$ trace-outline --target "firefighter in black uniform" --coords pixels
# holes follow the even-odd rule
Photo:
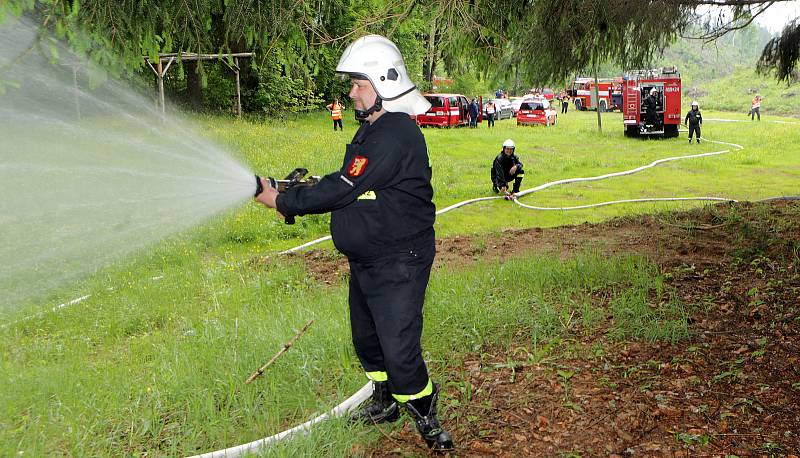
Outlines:
[[[507,139],[502,146],[502,150],[496,157],[493,162],[491,170],[491,179],[494,193],[502,192],[508,199],[513,199],[520,190],[520,186],[524,175],[523,166],[518,157],[514,154],[515,150],[515,144],[512,139]],[[511,193],[508,192],[508,182],[514,181]]]
[[[658,122],[657,117],[657,111],[658,101],[657,97],[658,91],[654,87],[649,91],[649,95],[643,100],[643,105],[645,109],[645,122],[642,127],[642,131],[648,128],[653,128],[657,126]]]
[[[432,201],[431,171],[425,140],[419,128],[409,115],[425,113],[430,105],[409,79],[399,49],[389,40],[377,34],[356,39],[344,52],[335,71],[350,76],[352,87],[349,95],[353,101],[356,117],[365,121],[347,147],[341,169],[324,177],[314,187],[295,187],[280,195],[268,186],[256,199],[286,216],[331,212],[331,234],[336,248],[348,257],[350,268],[349,301],[352,338],[357,355],[374,388],[372,400],[351,416],[352,421],[375,423],[397,420],[400,407],[402,403],[414,419],[418,430],[429,447],[437,451],[453,449],[453,441],[437,420],[438,385],[431,382],[422,354],[420,341],[423,327],[423,301],[435,253],[434,229],[435,207]]]
[[[692,142],[693,133],[696,133],[696,142],[700,143],[701,130],[702,122],[702,116],[699,110],[699,105],[697,101],[693,101],[691,104],[691,110],[686,114],[684,124],[688,125],[689,133],[688,139],[690,145]]]

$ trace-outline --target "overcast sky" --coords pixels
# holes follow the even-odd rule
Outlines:
[[[777,3],[769,8],[755,20],[758,23],[773,33],[778,32],[790,21],[800,16],[800,1],[795,0],[791,1]]]

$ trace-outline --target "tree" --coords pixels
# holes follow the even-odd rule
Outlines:
[[[114,2],[99,0],[7,0],[0,8],[0,17],[9,10],[17,13],[34,8],[42,23],[98,61],[112,60],[106,49],[114,49],[128,68],[142,68],[141,56],[180,51],[201,52],[256,51],[253,74],[243,74],[244,91],[268,95],[269,103],[284,103],[279,94],[286,91],[297,106],[309,97],[338,95],[344,88],[333,76],[333,67],[342,48],[356,37],[368,33],[381,33],[395,40],[406,56],[407,65],[430,83],[440,63],[451,75],[466,71],[518,77],[538,85],[565,81],[576,73],[608,65],[629,68],[648,66],[678,36],[710,41],[745,26],[772,5],[783,0],[467,0],[424,1],[420,0],[227,0],[121,0]],[[758,70],[790,83],[800,56],[800,24],[793,22],[765,46],[758,64]],[[204,68],[189,69],[188,77],[197,89]],[[710,14],[702,14],[701,8],[720,7]],[[698,23],[703,27],[696,33]]]
[[[758,71],[763,74],[767,74],[774,73],[777,79],[790,83],[796,81],[800,78],[795,69],[797,64],[800,59],[800,24],[796,19],[793,22],[786,26],[778,37],[774,38],[767,43],[757,64]]]
[[[531,0],[524,1],[504,0],[470,1],[471,9],[465,10],[469,17],[464,22],[465,27],[475,21],[497,24],[497,37],[508,37],[509,41],[516,44],[513,59],[520,64],[534,83],[541,83],[562,80],[569,75],[591,68],[603,62],[611,62],[626,68],[648,65],[667,46],[678,37],[708,41],[712,41],[732,31],[744,28],[772,5],[786,0]],[[772,72],[780,79],[788,81],[800,57],[800,23],[794,21],[764,47],[758,67],[763,73]],[[474,33],[472,39],[477,43],[483,38]],[[463,7],[453,6],[464,14]],[[483,50],[478,45],[475,50],[479,53]],[[467,32],[475,29],[464,27]]]
[[[257,53],[251,68],[243,68],[243,92],[251,94],[270,92],[262,107],[282,109],[286,105],[300,109],[317,99],[322,91],[341,92],[342,86],[333,76],[333,67],[345,42],[338,40],[323,41],[327,38],[360,28],[359,21],[383,9],[386,2],[379,0],[356,2],[348,0],[198,0],[187,2],[180,0],[122,0],[114,2],[99,0],[9,0],[0,5],[0,18],[7,13],[32,15],[41,25],[67,41],[80,53],[103,65],[147,73],[142,56],[154,58],[160,53],[193,52],[211,52],[218,53],[252,51]],[[196,101],[206,76],[202,62],[184,66],[179,62],[181,73]],[[324,85],[321,92],[317,85],[318,81]]]

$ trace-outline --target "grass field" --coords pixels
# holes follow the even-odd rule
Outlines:
[[[761,111],[769,110],[770,113],[788,115],[798,117],[798,90],[796,85],[789,86],[785,82],[780,82],[758,75],[754,69],[755,64],[737,66],[735,71],[722,77],[716,77],[709,81],[686,79],[683,82],[684,91],[691,91],[693,98],[684,94],[684,100],[695,98],[704,106],[737,113],[737,117],[744,119],[744,115],[748,113],[751,105],[751,101],[755,94],[760,94],[763,98]]]
[[[296,226],[287,226],[255,203],[246,203],[202,226],[103,270],[91,277],[1,318],[0,343],[0,455],[175,456],[203,452],[254,440],[280,431],[340,402],[365,382],[350,343],[345,284],[324,286],[309,277],[300,263],[282,261],[275,252],[327,234],[327,216],[299,217]],[[564,262],[555,255],[509,261],[501,266],[485,264],[463,269],[445,267],[434,274],[428,293],[424,345],[434,376],[447,366],[457,366],[464,351],[479,352],[484,345],[505,345],[521,331],[545,354],[564,332],[558,322],[565,304],[580,309],[584,327],[601,326],[607,318],[581,298],[601,289],[614,292],[614,334],[621,339],[679,339],[686,333],[684,315],[695,305],[678,303],[663,285],[660,270],[645,258],[624,256],[604,260],[588,250]],[[605,114],[603,133],[597,131],[595,113],[569,112],[552,128],[517,128],[512,121],[499,121],[494,129],[424,130],[434,171],[435,202],[439,208],[470,198],[489,194],[489,166],[503,140],[513,137],[527,173],[522,189],[558,179],[597,175],[634,168],[661,158],[731,148],[708,142],[689,146],[684,138],[659,141],[623,138],[620,114]],[[720,156],[669,163],[633,176],[550,188],[523,198],[526,203],[548,206],[574,205],[626,198],[716,196],[747,200],[800,193],[800,125],[767,122],[777,119],[765,114],[760,122],[705,122],[704,138],[740,144],[745,148]],[[300,165],[319,175],[339,167],[344,146],[356,129],[354,121],[345,120],[345,132],[333,132],[324,113],[281,120],[235,120],[217,117],[196,117],[202,131],[260,174],[281,176]],[[630,204],[567,212],[534,212],[503,201],[491,201],[459,209],[438,218],[438,237],[496,232],[505,228],[557,226],[700,205],[684,203]],[[354,454],[382,436],[372,428],[352,428],[338,421],[321,426],[315,433],[272,450],[275,455],[342,456]],[[243,381],[313,317],[316,321],[307,334],[255,383],[244,386]],[[48,309],[84,294],[90,298],[53,313]],[[706,118],[744,119],[744,114],[704,112]],[[657,310],[645,305],[655,295],[665,305]],[[35,319],[21,320],[43,310]]]

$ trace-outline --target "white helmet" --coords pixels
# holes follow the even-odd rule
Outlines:
[[[512,139],[508,139],[506,140],[505,140],[502,146],[503,146],[503,148],[509,147],[513,149],[515,149],[515,144],[513,140]]]
[[[658,94],[656,93],[658,92],[656,88],[651,88],[650,92],[648,92],[652,95]]]
[[[427,112],[431,105],[420,93],[408,76],[404,60],[397,46],[391,40],[379,35],[367,35],[356,40],[345,49],[336,68],[337,73],[368,79],[380,98],[368,113],[379,110],[382,105],[388,112],[402,112],[412,115],[421,114]]]
[[[691,107],[698,107],[699,110],[699,103],[696,101],[692,101],[691,103]]]

